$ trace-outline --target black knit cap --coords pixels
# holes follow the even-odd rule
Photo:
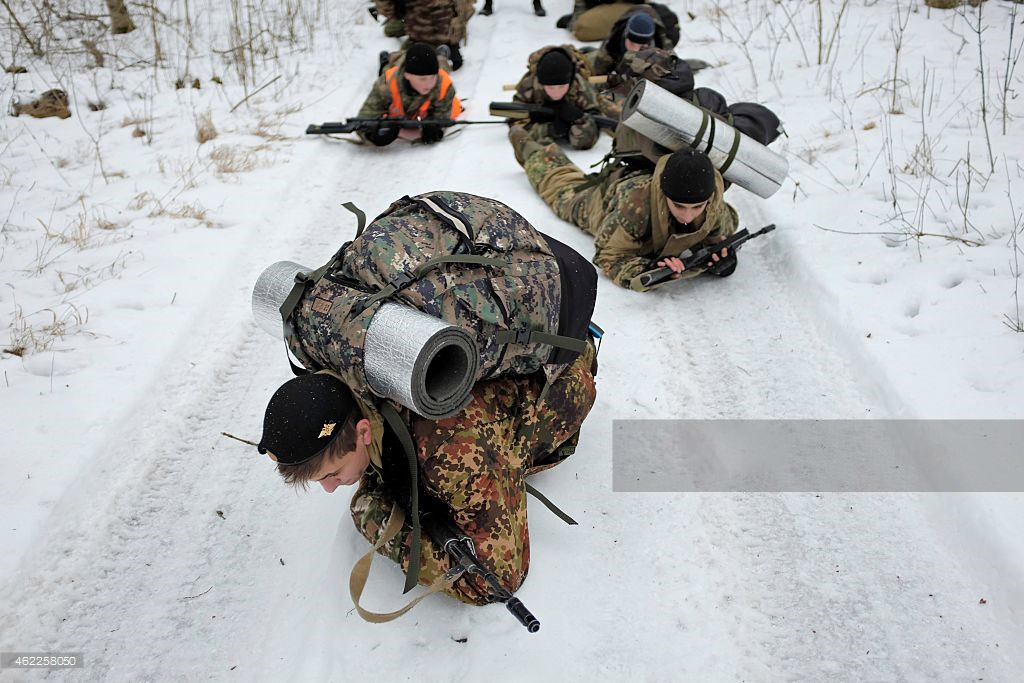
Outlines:
[[[571,83],[576,69],[571,59],[561,50],[551,50],[542,56],[537,65],[537,78],[542,85],[563,85]]]
[[[424,43],[415,43],[408,48],[405,57],[405,62],[404,69],[405,73],[413,75],[421,75],[425,76],[438,74],[439,70],[439,63],[435,49],[431,45]]]
[[[328,446],[341,431],[355,404],[350,391],[340,380],[325,374],[308,374],[293,378],[277,389],[271,398],[265,412],[263,434],[257,450],[261,453],[267,454],[279,464],[288,465],[299,465],[311,459]]]
[[[656,28],[653,20],[648,14],[641,12],[637,12],[630,17],[626,25],[624,36],[632,42],[645,45],[651,43],[655,35]]]
[[[715,170],[709,158],[704,154],[686,146],[670,156],[663,170],[660,181],[661,190],[670,200],[684,204],[698,204],[711,198],[715,190]]]

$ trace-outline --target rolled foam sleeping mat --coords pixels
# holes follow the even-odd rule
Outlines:
[[[675,152],[685,146],[691,146],[706,154],[725,179],[742,187],[764,198],[768,198],[778,190],[788,175],[788,160],[706,111],[649,81],[641,80],[627,95],[620,120],[623,124]]]
[[[252,293],[252,309],[254,318],[259,327],[278,339],[283,339],[284,333],[283,322],[280,309],[296,282],[295,277],[297,273],[309,274],[312,269],[290,261],[280,261],[270,265],[262,272],[254,286]]]
[[[466,331],[411,307],[392,303],[383,303],[374,315],[367,329],[363,350],[364,372],[368,384],[373,391],[406,407],[427,419],[438,420],[457,414],[468,404],[478,368],[479,354],[473,337]]]

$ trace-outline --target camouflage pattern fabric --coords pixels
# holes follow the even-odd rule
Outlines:
[[[494,336],[500,331],[538,330],[558,333],[562,298],[559,264],[542,234],[513,209],[495,200],[464,193],[440,191],[398,200],[348,245],[338,266],[305,292],[291,318],[296,333],[289,343],[298,358],[308,357],[314,365],[335,370],[353,391],[369,399],[371,395],[363,371],[363,349],[366,331],[382,300],[368,304],[372,296],[406,275],[411,278],[385,300],[407,305],[461,327],[474,336],[481,356],[476,380],[508,374],[526,375],[541,370],[553,381],[568,364],[546,364],[555,348],[544,343],[498,343]],[[467,252],[501,260],[501,267],[460,264],[438,265],[415,277],[419,270],[433,257]],[[425,209],[417,198],[426,197],[462,218],[473,230],[471,243],[455,228]]]
[[[536,75],[537,64],[544,55],[555,50],[562,50],[576,66],[576,72],[565,99],[572,103],[585,113],[569,127],[568,142],[575,149],[590,149],[598,140],[600,131],[592,116],[604,115],[605,108],[601,100],[606,99],[599,95],[596,87],[589,82],[590,70],[583,55],[574,47],[570,45],[544,47],[531,54],[528,59],[528,71],[517,83],[513,101],[550,106],[552,102],[546,95],[543,87]],[[534,140],[542,141],[554,140],[549,123],[533,123],[527,118],[515,123],[526,129]]]
[[[592,368],[595,355],[592,343],[549,388],[542,401],[543,375],[492,380],[478,383],[467,408],[455,417],[435,422],[412,417],[409,427],[415,441],[422,488],[448,508],[454,522],[473,540],[479,561],[495,573],[504,587],[514,593],[526,578],[530,560],[525,477],[558,464],[573,453],[581,424],[597,398]],[[393,502],[379,472],[371,469],[363,477],[350,505],[355,527],[374,545],[387,523]],[[429,585],[452,566],[447,555],[425,534],[422,539],[419,583]],[[481,605],[490,602],[485,584],[476,577],[464,577],[455,582],[448,594],[466,603]],[[378,551],[408,571],[412,531],[407,522],[400,534]]]
[[[71,116],[68,104],[68,98],[64,90],[55,89],[44,92],[37,98],[26,104],[22,104],[16,101],[11,103],[11,116],[27,115],[37,118],[58,117],[65,120]]]
[[[652,268],[652,261],[665,256],[677,256],[688,249],[715,241],[734,232],[738,224],[738,214],[723,198],[724,186],[720,175],[716,170],[716,189],[705,212],[694,224],[696,232],[676,233],[664,197],[660,192],[660,176],[668,156],[661,157],[653,172],[633,169],[624,164],[609,164],[598,177],[588,177],[568,159],[557,145],[550,144],[527,155],[523,165],[531,185],[560,218],[570,222],[596,238],[594,263],[618,285],[640,291],[648,289],[639,284],[637,276]],[[703,268],[683,272],[683,279],[701,274]]]
[[[397,57],[389,59],[390,64],[398,67],[394,77],[398,80],[403,108],[407,112],[417,112],[426,101],[430,101],[425,118],[431,119],[435,118],[444,119],[452,118],[452,112],[456,94],[454,85],[449,87],[443,98],[440,93],[441,83],[440,77],[434,88],[427,95],[421,95],[409,87],[404,76],[404,52]],[[384,73],[376,81],[358,113],[359,118],[379,118],[387,115],[392,98],[390,87]]]
[[[648,80],[668,89],[678,96],[684,96],[694,89],[694,78],[688,63],[670,51],[655,47],[646,47],[640,50],[624,52],[619,62],[609,74],[606,84],[608,90],[618,96],[625,96],[641,80]]]
[[[406,0],[405,28],[410,41],[428,43],[432,45],[449,44],[458,44],[466,39],[466,28],[468,21],[475,11],[472,0]]]
[[[622,57],[625,52],[624,35],[625,27],[630,17],[635,14],[642,13],[648,14],[654,22],[655,26],[654,47],[670,50],[676,44],[668,35],[666,28],[657,11],[648,5],[638,5],[621,16],[615,23],[608,37],[602,44],[599,49],[587,54],[587,59],[594,74],[603,75],[611,73]]]

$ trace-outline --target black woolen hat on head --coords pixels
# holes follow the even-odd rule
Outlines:
[[[563,85],[571,83],[576,69],[571,59],[561,50],[551,50],[542,56],[537,65],[537,78],[542,85]]]
[[[434,48],[428,44],[424,43],[415,43],[408,48],[405,57],[405,73],[413,75],[436,75],[439,71],[439,64],[436,52]]]
[[[709,158],[704,154],[686,146],[670,156],[663,170],[660,181],[660,187],[665,196],[678,203],[687,204],[698,204],[711,198],[715,190],[715,170]]]
[[[277,389],[271,398],[265,411],[263,434],[257,448],[260,453],[269,454],[277,463],[285,465],[298,465],[312,458],[329,445],[341,431],[345,422],[356,405],[349,389],[339,380],[327,374],[309,374],[293,378]]]
[[[624,36],[631,41],[636,43],[645,45],[651,43],[655,36],[656,28],[653,19],[648,15],[641,12],[637,12],[630,17],[625,28]]]

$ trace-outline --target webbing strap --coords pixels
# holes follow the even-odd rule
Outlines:
[[[508,262],[502,259],[469,254],[453,254],[433,257],[416,269],[416,279],[421,278],[428,272],[439,265],[451,263],[472,264],[496,268],[503,268],[507,266]]]
[[[738,130],[733,129],[734,135],[734,140],[728,153],[725,161],[719,169],[720,174],[724,174],[728,169],[733,161],[735,159],[740,142],[742,136]]]
[[[566,513],[559,508],[529,483],[525,483],[526,491],[533,496],[548,508],[553,513],[569,525],[579,525],[576,521]]]
[[[349,582],[350,594],[357,612],[365,621],[373,623],[383,623],[391,621],[405,614],[428,596],[450,587],[462,572],[447,572],[438,577],[425,593],[417,597],[398,610],[386,613],[378,613],[367,610],[360,605],[360,600],[366,585],[374,557],[379,549],[392,540],[400,531],[405,520],[404,514],[397,502],[392,505],[389,521],[374,545],[353,567]],[[410,569],[414,563],[410,557]],[[418,567],[418,557],[416,561]]]
[[[694,137],[693,141],[690,146],[696,148],[699,144],[705,131],[707,128],[710,117],[711,119],[709,112],[701,107],[702,115],[702,120],[697,132]]]
[[[357,219],[357,224],[356,237],[359,237],[362,233],[366,224],[366,216],[364,212],[357,207],[351,202],[346,202],[341,205],[354,214]]]
[[[410,483],[410,506],[412,533],[412,540],[410,550],[409,566],[403,593],[408,593],[418,582],[420,568],[421,530],[418,505],[419,488],[418,483],[418,466],[412,438],[407,427],[395,409],[388,401],[384,401],[382,406],[381,413],[398,439],[406,456],[409,467]]]
[[[494,336],[496,343],[508,344],[512,343],[523,344],[532,344],[536,343],[545,344],[581,353],[585,350],[587,342],[576,338],[544,332],[539,330],[499,330]]]
[[[431,197],[421,197],[412,200],[423,205],[429,210],[450,225],[464,236],[471,243],[475,240],[469,225],[457,214],[450,209],[441,202]]]

